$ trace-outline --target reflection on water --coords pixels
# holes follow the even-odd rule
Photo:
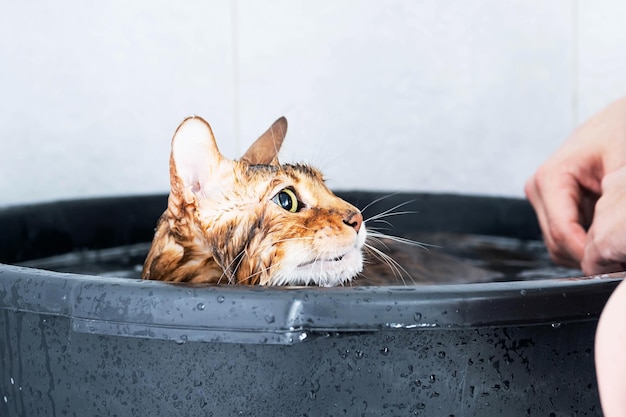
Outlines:
[[[415,246],[386,241],[383,250],[401,265],[406,271],[401,271],[403,276],[394,278],[389,266],[379,261],[366,266],[361,278],[356,281],[362,285],[388,285],[398,281],[404,281],[408,284],[450,284],[505,281],[534,280],[552,278],[577,277],[582,276],[581,270],[559,267],[552,263],[543,242],[534,240],[530,241],[503,237],[443,233],[439,234],[414,234],[406,236],[415,241],[429,245],[424,249]]]
[[[391,241],[385,241],[377,247],[394,259],[399,265],[391,266],[370,254],[366,255],[367,262],[363,274],[354,280],[353,285],[385,285],[450,284],[501,281],[533,280],[551,278],[577,277],[583,274],[578,270],[559,267],[552,263],[542,242],[490,236],[445,234],[414,234],[405,237],[429,245],[425,248]],[[149,242],[135,245],[99,250],[84,250],[48,258],[29,261],[21,265],[62,272],[129,278],[140,278],[143,261],[149,249]]]

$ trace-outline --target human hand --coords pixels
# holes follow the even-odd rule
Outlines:
[[[583,271],[587,274],[595,274],[621,271],[626,269],[626,166],[604,177],[602,184],[602,194],[595,207],[595,214],[593,222],[588,231],[581,263]]]
[[[605,176],[626,165],[626,98],[615,102],[580,126],[538,170],[526,183],[525,192],[536,212],[548,251],[555,262],[567,266],[579,267],[585,253],[585,247],[588,241],[587,229],[598,216],[594,217],[594,207],[598,199],[603,192],[602,181]],[[588,256],[589,262],[596,263],[601,257],[592,252]],[[584,267],[591,267],[591,263],[586,263]]]

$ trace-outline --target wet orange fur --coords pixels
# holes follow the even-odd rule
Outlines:
[[[180,282],[227,283],[262,285],[303,284],[336,285],[352,278],[362,269],[361,249],[366,233],[359,210],[336,196],[326,187],[321,172],[307,165],[278,164],[277,154],[286,132],[286,120],[281,118],[257,140],[239,161],[228,160],[219,153],[209,125],[200,118],[187,118],[177,130],[172,141],[170,164],[171,189],[167,209],[159,220],[151,248],[144,265],[142,278]],[[285,188],[292,189],[303,204],[303,208],[294,214],[280,206],[272,199]]]

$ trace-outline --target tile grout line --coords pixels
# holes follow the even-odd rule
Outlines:
[[[231,60],[232,70],[231,77],[233,96],[232,102],[233,118],[232,122],[233,124],[234,140],[236,144],[236,150],[237,154],[242,153],[242,147],[240,135],[240,117],[239,113],[240,109],[239,96],[239,39],[238,16],[238,0],[230,0],[230,7],[231,23],[230,27],[231,47]]]
[[[571,131],[580,123],[579,118],[579,59],[579,0],[572,0],[572,21],[571,25],[572,29],[572,55],[571,59],[572,71],[572,98],[571,109],[573,126],[571,126]]]

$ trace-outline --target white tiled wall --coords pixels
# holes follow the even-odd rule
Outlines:
[[[7,3],[0,14],[0,205],[53,199],[167,191],[169,140],[178,123],[188,114],[199,114],[210,120],[223,153],[234,158],[280,114],[288,117],[290,125],[282,160],[311,162],[323,169],[333,188],[401,191],[408,190],[521,196],[524,181],[580,121],[626,91],[626,25],[622,24],[626,6],[617,0],[589,2],[570,0],[535,2],[510,0],[334,1],[243,0],[98,2],[37,0]]]
[[[583,120],[591,115],[604,106],[607,102],[626,95],[626,2],[605,0],[597,2],[587,2],[580,0],[578,4],[578,19],[577,34],[578,38],[577,67],[577,77],[576,90],[579,96],[578,101],[578,117]]]

